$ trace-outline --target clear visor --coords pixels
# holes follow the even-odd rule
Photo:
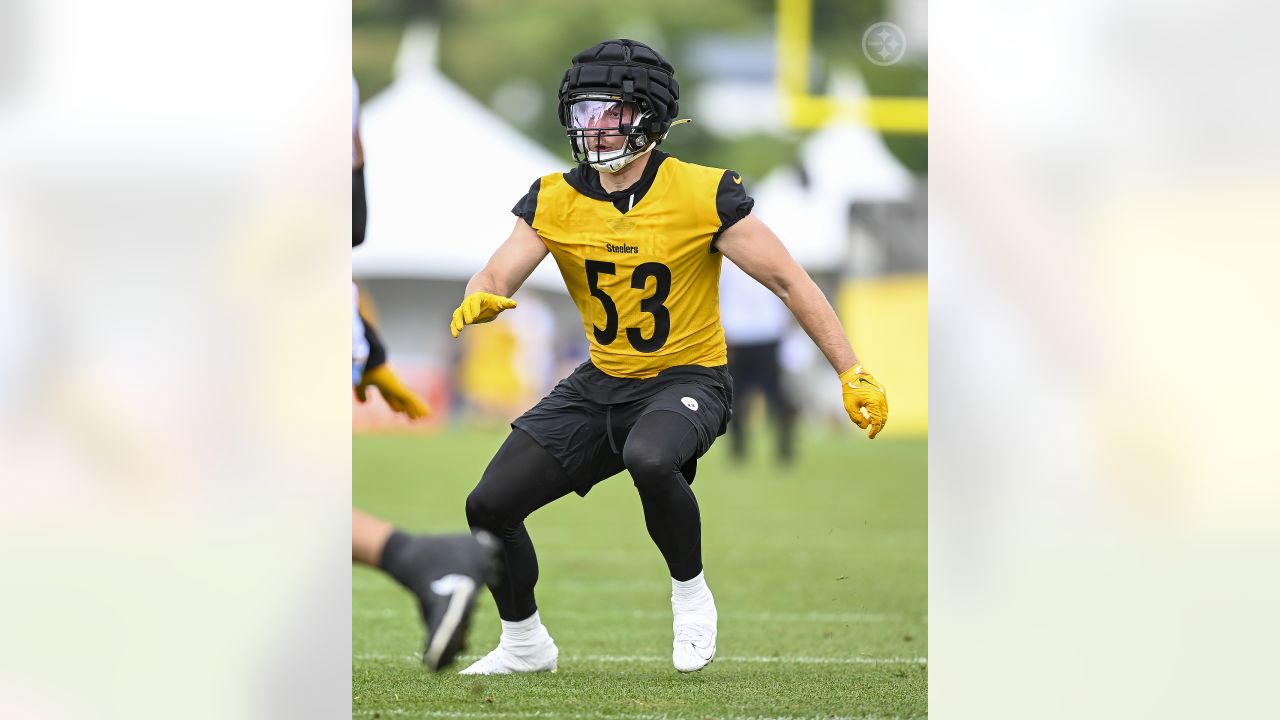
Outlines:
[[[582,100],[572,104],[569,109],[570,129],[578,130],[593,129],[611,129],[633,124],[638,114],[635,104],[608,100]]]

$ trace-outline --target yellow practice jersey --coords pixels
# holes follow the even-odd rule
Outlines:
[[[608,375],[625,378],[650,378],[669,368],[684,365],[713,367],[726,364],[726,346],[720,320],[718,290],[721,258],[713,243],[723,230],[749,213],[753,203],[742,188],[740,177],[734,172],[687,163],[655,150],[642,178],[633,187],[613,194],[602,190],[597,172],[584,165],[568,173],[547,175],[539,179],[513,211],[531,225],[552,253],[581,316],[593,364]]]

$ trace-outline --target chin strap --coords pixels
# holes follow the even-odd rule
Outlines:
[[[625,168],[637,159],[645,155],[650,152],[657,146],[657,142],[650,142],[644,150],[621,158],[616,158],[608,161],[597,163],[587,163],[592,167],[598,171],[605,172],[612,174],[620,171]],[[612,166],[620,160],[623,161],[615,167]]]

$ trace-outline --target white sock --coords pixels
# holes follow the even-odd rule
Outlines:
[[[511,648],[519,648],[537,645],[541,635],[547,633],[541,623],[539,614],[536,610],[532,615],[523,620],[511,622],[505,620],[501,621],[502,629],[500,645]]]
[[[686,581],[672,579],[672,598],[673,604],[683,605],[696,604],[705,599],[710,599],[710,590],[705,582],[705,571]]]

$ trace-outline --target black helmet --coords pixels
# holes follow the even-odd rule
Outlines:
[[[606,171],[615,172],[662,141],[678,114],[679,87],[671,64],[649,46],[633,40],[618,39],[605,41],[575,55],[560,84],[558,115],[570,138],[575,159]],[[636,108],[625,117],[619,116],[616,126],[602,125],[596,117],[589,130],[575,120],[574,105],[588,102],[597,103],[596,112],[609,104],[618,109],[631,102]],[[586,137],[619,136],[626,138],[622,149],[610,151],[588,150]]]

